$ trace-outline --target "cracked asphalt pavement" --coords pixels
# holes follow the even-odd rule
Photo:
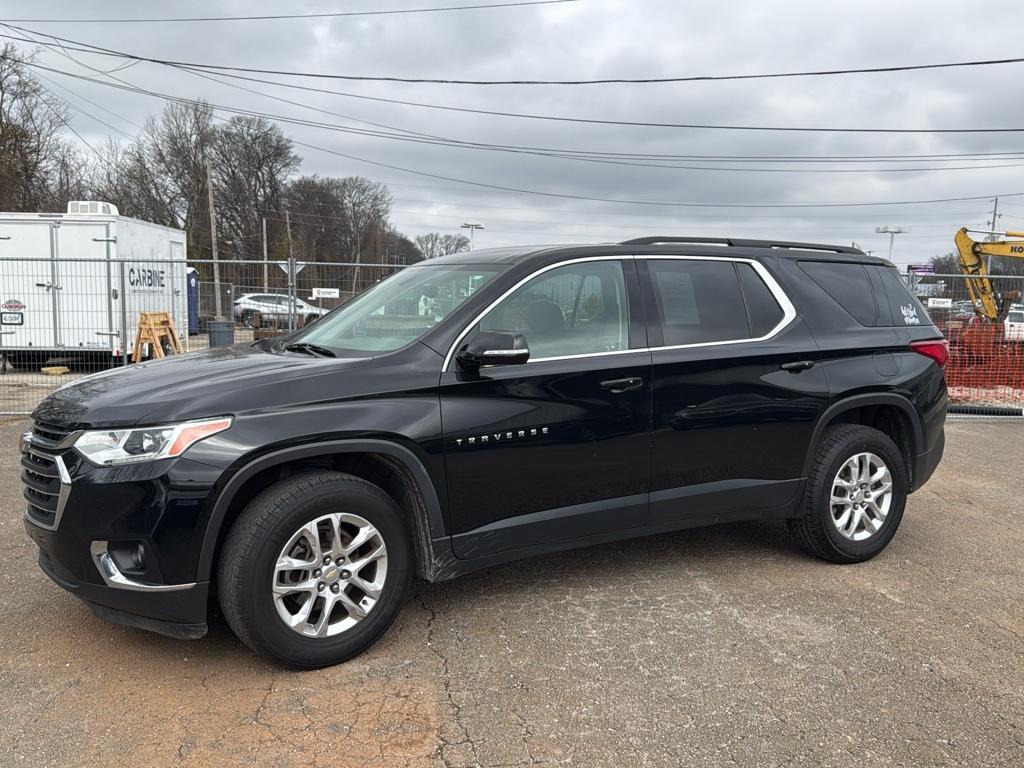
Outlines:
[[[931,483],[911,498],[901,530],[886,552],[867,564],[836,567],[800,554],[781,524],[738,524],[607,545],[503,566],[440,585],[419,584],[393,628],[370,652],[341,666],[313,672],[291,672],[254,657],[215,616],[206,639],[180,642],[104,623],[41,574],[23,527],[15,442],[26,421],[0,419],[0,766],[528,766],[1019,766],[1024,763],[1024,573],[1021,553],[1024,542],[1024,426],[1017,422],[955,421],[947,425],[947,456]]]

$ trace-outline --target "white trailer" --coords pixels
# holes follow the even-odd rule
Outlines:
[[[125,360],[133,348],[140,312],[169,312],[183,341],[187,340],[188,300],[186,277],[186,245],[185,232],[119,215],[115,206],[106,202],[69,202],[67,213],[0,213],[0,352],[16,364],[39,364],[51,358],[87,359],[102,364]]]

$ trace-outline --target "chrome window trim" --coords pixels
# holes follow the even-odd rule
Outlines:
[[[740,257],[714,257],[659,255],[637,257],[652,260],[683,260],[724,261],[749,264],[765,283],[783,311],[783,316],[779,323],[767,333],[759,337],[735,339],[675,345],[666,345],[648,348],[653,352],[657,351],[750,343],[755,343],[769,340],[778,334],[796,318],[796,309],[782,288],[766,268],[757,260]]]
[[[776,336],[796,318],[796,310],[786,293],[764,265],[754,259],[735,256],[713,256],[657,254],[620,254],[607,256],[584,257],[558,262],[541,268],[520,280],[491,303],[470,322],[455,339],[443,362],[442,373],[447,372],[454,358],[457,347],[484,316],[511,294],[528,282],[553,269],[574,264],[594,261],[661,260],[680,260],[740,263],[749,264],[765,283],[783,311],[783,316],[779,323],[766,334],[760,337],[649,347],[641,347],[610,351],[529,359],[525,364],[644,352],[649,353],[660,351],[763,342]]]
[[[458,346],[483,317],[506,298],[526,283],[550,270],[574,264],[596,261],[618,261],[631,260],[635,257],[628,255],[613,255],[609,256],[583,257],[559,262],[542,267],[521,279],[492,302],[473,319],[456,338],[445,357],[442,368],[442,373],[448,371]],[[580,357],[581,355],[568,356],[571,357]],[[537,358],[539,360],[553,358]],[[624,274],[624,279],[629,279]],[[595,353],[587,353],[591,355]]]

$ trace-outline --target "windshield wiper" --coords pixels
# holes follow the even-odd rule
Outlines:
[[[310,354],[315,356],[332,357],[336,357],[336,354],[328,348],[307,342],[296,342],[285,345],[286,351],[291,351]]]

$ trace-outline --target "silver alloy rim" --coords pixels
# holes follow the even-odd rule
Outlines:
[[[366,617],[378,602],[386,579],[388,559],[384,539],[375,527],[361,516],[349,513],[333,513],[312,520],[294,532],[282,549],[275,564],[271,587],[275,606],[280,619],[292,630],[305,636],[317,638],[333,636],[348,630]]]
[[[832,487],[830,501],[831,518],[836,528],[843,537],[852,541],[864,541],[877,533],[883,525],[892,503],[892,477],[884,461],[873,453],[865,452],[854,455],[845,462],[836,474]]]

